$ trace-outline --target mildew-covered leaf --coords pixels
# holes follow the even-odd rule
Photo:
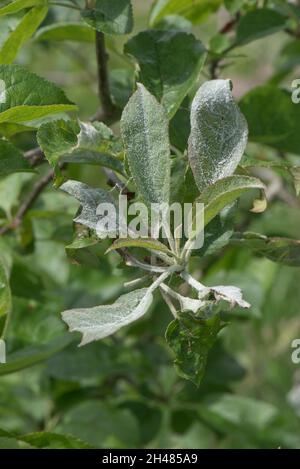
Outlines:
[[[100,204],[110,204],[115,207],[115,202],[110,193],[102,189],[95,189],[90,187],[85,184],[78,181],[73,180],[69,180],[59,188],[72,196],[79,201],[82,207],[81,213],[74,219],[75,222],[83,225],[93,230],[97,230],[97,225],[100,221],[103,215],[97,213],[97,209]]]
[[[231,84],[230,80],[213,80],[205,83],[200,87],[192,103],[191,116],[191,132],[189,140],[188,156],[195,180],[200,191],[216,181],[225,177],[233,174],[241,159],[247,144],[248,132],[247,122],[243,115],[234,101],[231,91]]]
[[[124,51],[136,58],[139,64],[139,80],[165,107],[170,118],[174,115],[184,98],[195,83],[198,78],[206,57],[206,50],[202,43],[191,34],[181,31],[172,31],[146,30],[131,38],[125,46]]]
[[[131,1],[129,0],[95,0],[95,4],[93,8],[87,8],[80,13],[84,21],[98,31],[108,34],[116,34],[118,35],[130,33],[133,27],[133,15]]]
[[[118,298],[115,303],[108,305],[103,305],[92,308],[67,310],[62,313],[63,320],[68,324],[70,331],[77,331],[82,333],[82,340],[80,345],[84,345],[93,341],[101,339],[112,334],[121,328],[135,321],[144,315],[148,310],[152,302],[153,297],[151,288],[143,288],[123,295]]]
[[[138,89],[131,97],[123,112],[121,122],[121,131],[125,147],[127,158],[132,176],[140,194],[147,203],[163,203],[169,201],[170,183],[170,152],[168,132],[168,123],[165,110],[147,90],[142,84],[138,84]]]

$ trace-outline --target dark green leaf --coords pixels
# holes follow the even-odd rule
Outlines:
[[[34,365],[42,362],[59,352],[65,348],[73,341],[73,337],[68,334],[65,334],[60,337],[54,339],[49,343],[36,346],[31,346],[17,351],[7,356],[7,363],[0,365],[0,376],[12,373],[30,367]]]
[[[247,13],[241,18],[237,26],[237,30],[236,39],[238,45],[243,45],[255,40],[274,33],[285,28],[286,26],[287,18],[279,13],[275,10],[267,9],[263,8],[254,10]]]
[[[130,39],[125,46],[125,52],[135,57],[139,64],[139,80],[165,107],[170,118],[174,115],[184,98],[198,79],[201,70],[206,58],[206,53],[204,45],[192,35],[181,31],[169,31],[147,30]]]
[[[33,447],[37,448],[50,449],[92,449],[93,447],[89,444],[85,442],[74,436],[49,432],[37,432],[24,435],[18,438],[22,441],[29,444]]]
[[[113,2],[110,0],[95,0],[95,6],[92,8],[83,10],[81,14],[84,21],[85,21],[96,30],[108,34],[126,34],[130,33],[133,27],[133,17],[131,1],[129,0],[114,0]]]
[[[0,140],[0,177],[2,177],[15,172],[25,172],[30,171],[30,167],[27,161],[24,157],[21,151],[17,149],[14,145],[9,142],[5,140]]]
[[[271,85],[265,85],[252,90],[243,97],[240,106],[248,122],[249,128],[249,136],[250,140],[270,146],[282,151],[300,154],[300,130],[299,126],[300,120],[300,106],[292,102],[291,95],[287,91]]]
[[[166,339],[168,344],[174,353],[176,358],[174,363],[176,370],[180,376],[193,382],[196,386],[200,385],[204,374],[209,352],[217,339],[217,335],[222,328],[220,317],[216,315],[208,319],[200,319],[191,313],[187,312],[179,314],[179,318],[171,322],[168,327],[166,333]]]
[[[66,411],[61,421],[55,430],[57,432],[71,434],[87,442],[96,448],[118,447],[136,447],[138,440],[138,428],[136,420],[130,412],[126,409],[118,408],[104,401],[94,400],[90,400],[81,402]]]
[[[250,232],[246,232],[239,235],[237,235],[233,238],[232,243],[248,247],[255,253],[258,255],[263,256],[275,262],[281,263],[281,264],[299,267],[300,265],[300,241],[286,238],[274,237],[269,237],[259,234]]]

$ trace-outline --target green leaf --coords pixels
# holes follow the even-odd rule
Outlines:
[[[242,428],[246,433],[250,430],[257,432],[263,432],[269,424],[270,425],[278,414],[277,408],[271,404],[261,401],[242,396],[230,394],[214,395],[202,403],[204,404],[199,407],[199,413],[200,417],[205,419],[211,425],[223,432],[232,432],[234,428],[240,433]]]
[[[246,233],[236,234],[232,241],[233,244],[237,244],[243,246],[245,246],[253,251],[257,255],[266,257],[270,260],[281,264],[298,267],[300,266],[300,241],[282,237],[268,237],[257,233],[245,232]]]
[[[69,435],[50,432],[36,432],[17,437],[19,440],[29,444],[33,447],[37,448],[50,449],[92,449],[93,447],[89,444],[76,437]]]
[[[14,31],[9,35],[7,39],[2,46],[0,52],[0,64],[9,64],[13,62],[23,44],[28,41],[45,18],[48,12],[48,6],[46,5],[44,6],[38,6],[31,9],[22,19]]]
[[[2,177],[15,172],[24,172],[31,171],[30,167],[27,161],[24,157],[21,151],[17,149],[14,145],[9,142],[5,140],[0,140],[0,177]]]
[[[103,260],[104,250],[102,247],[102,245],[97,238],[91,237],[81,237],[74,238],[73,242],[65,247],[66,253],[68,257],[73,263],[83,265],[88,265],[89,267],[98,268],[103,265]]]
[[[30,346],[7,355],[7,363],[0,366],[0,376],[16,372],[42,362],[59,352],[68,346],[73,341],[73,337],[66,333],[66,334],[54,339],[50,343],[34,346]]]
[[[165,107],[170,118],[174,115],[183,100],[197,80],[206,58],[206,50],[202,43],[194,37],[194,35],[179,31],[169,31],[147,30],[130,39],[126,45],[124,51],[136,58],[139,64],[139,80]]]
[[[262,8],[264,9],[257,9],[249,12],[242,16],[237,26],[236,35],[236,41],[238,45],[243,45],[258,39],[277,32],[285,28],[287,22],[287,18],[279,13],[275,10],[268,9]]]
[[[241,159],[247,144],[248,130],[246,121],[233,99],[231,91],[231,84],[230,80],[213,80],[205,83],[200,87],[192,103],[191,116],[191,133],[189,139],[188,155],[190,163],[196,183],[200,191],[216,181],[225,177],[233,174]]]
[[[224,0],[224,4],[227,10],[233,15],[237,13],[242,7],[245,2],[245,0]]]
[[[28,132],[36,130],[36,127],[32,126],[13,123],[7,122],[3,122],[5,123],[0,123],[0,135],[5,136],[3,137],[9,138],[19,133],[26,132]]]
[[[147,238],[140,238],[136,239],[128,238],[120,238],[113,242],[113,244],[107,249],[106,253],[110,252],[110,251],[119,249],[127,247],[135,247],[142,248],[150,250],[162,252],[166,254],[173,255],[166,245],[155,239]]]
[[[198,203],[204,203],[204,226],[206,226],[222,209],[231,204],[245,192],[251,189],[255,189],[264,190],[265,188],[264,184],[257,178],[238,175],[240,176],[233,176],[222,179],[216,182],[204,190],[196,201]]]
[[[62,120],[57,121],[49,122],[40,127],[37,134],[37,139],[39,144],[43,150],[48,161],[55,170],[58,170],[58,164],[66,162],[71,163],[99,165],[108,167],[121,174],[125,174],[122,162],[117,158],[122,149],[121,145],[110,129],[102,123],[89,124],[71,120],[68,121]]]
[[[207,362],[208,355],[216,340],[219,332],[222,328],[220,317],[218,314],[208,319],[200,319],[190,312],[180,313],[178,318],[170,323],[166,332],[166,340],[176,357],[174,363],[177,373],[182,377],[191,381],[197,386],[199,386],[203,378]]]
[[[103,305],[84,309],[82,308],[64,311],[62,315],[63,320],[67,323],[71,332],[77,331],[82,334],[81,346],[108,336],[114,333],[121,328],[135,321],[144,315],[148,310],[152,302],[153,297],[151,288],[143,288],[120,296],[115,303],[108,305]]]
[[[146,202],[153,203],[160,203],[168,202],[169,198],[170,182],[170,153],[168,131],[168,123],[165,110],[147,90],[143,85],[138,84],[138,89],[130,99],[123,112],[121,120],[121,131],[125,147],[127,160],[135,183],[140,193]]]
[[[153,25],[160,21],[164,16],[174,14],[180,15],[188,19],[195,24],[202,22],[208,15],[214,12],[221,6],[223,0],[157,0],[152,9],[150,17],[150,25]]]
[[[4,98],[0,104],[0,122],[21,123],[34,120],[52,114],[67,111],[76,110],[76,106],[69,101],[62,90],[52,83],[28,71],[24,68],[18,65],[0,65],[0,78],[4,83],[5,87],[4,92]]]
[[[80,213],[74,220],[77,223],[84,225],[93,230],[96,230],[98,222],[101,220],[101,215],[97,215],[97,208],[99,204],[103,203],[107,203],[115,205],[114,199],[112,197],[110,193],[102,189],[95,189],[90,187],[83,183],[73,180],[69,180],[60,187],[60,189],[66,192],[74,197],[81,203],[82,209]]]
[[[10,14],[14,14],[22,10],[23,9],[31,7],[38,5],[42,5],[48,2],[46,1],[48,0],[14,0],[16,1],[11,1],[9,4],[4,6],[5,7],[0,8],[0,16],[2,16]]]
[[[39,28],[34,38],[37,41],[69,41],[80,42],[95,43],[95,32],[92,28],[87,25],[81,23],[69,22],[62,22],[60,23],[56,23],[46,26]]]
[[[248,122],[249,128],[249,140],[267,145],[282,151],[300,154],[300,106],[293,103],[289,92],[271,85],[266,85],[253,89],[243,97],[240,103],[240,107]]]
[[[125,408],[115,406],[103,399],[90,399],[81,401],[66,410],[55,430],[57,432],[71,434],[89,443],[95,448],[104,448],[113,447],[132,448],[138,446],[140,430],[135,418],[129,410]]]
[[[163,30],[167,31],[176,30],[188,32],[192,32],[193,25],[192,25],[191,21],[190,21],[183,17],[175,14],[176,15],[168,15],[163,18],[160,22],[155,24],[155,28],[159,30]]]
[[[87,443],[71,435],[66,435],[50,432],[39,432],[31,433],[23,435],[18,435],[14,433],[9,433],[2,429],[0,429],[0,438],[6,437],[7,438],[14,439],[19,442],[24,442],[35,448],[62,449],[90,449],[94,448]]]
[[[31,178],[33,174],[14,173],[0,180],[0,206],[3,210],[7,216],[7,218],[12,218],[12,210],[19,200],[20,194],[24,183],[28,182]]]
[[[123,34],[127,34],[131,32],[133,28],[133,15],[131,1],[129,0],[114,0],[113,2],[110,0],[95,0],[95,6],[90,9],[86,9],[81,12],[81,15],[84,21],[98,31],[108,34],[115,34],[119,35]]]

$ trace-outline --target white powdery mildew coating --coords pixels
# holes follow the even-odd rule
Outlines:
[[[63,320],[68,324],[70,331],[77,331],[82,333],[82,340],[80,345],[84,345],[95,340],[99,340],[112,334],[122,327],[138,319],[146,313],[153,299],[151,289],[144,288],[123,295],[114,303],[110,305],[103,305],[92,308],[68,310],[62,313]]]
[[[188,154],[190,162],[197,185],[200,191],[205,187],[224,177],[232,175],[237,167],[247,145],[248,133],[248,128],[246,120],[233,99],[231,91],[231,84],[230,80],[213,80],[203,84],[199,89],[192,103],[191,116],[191,133],[189,139],[189,145]]]
[[[73,220],[76,222],[84,225],[91,229],[96,230],[97,224],[100,220],[101,216],[97,214],[97,207],[102,203],[106,203],[110,204],[115,205],[114,200],[107,191],[100,189],[95,189],[90,187],[83,183],[77,181],[69,180],[59,188],[71,195],[80,202],[82,206],[82,210],[80,214]]]
[[[166,114],[164,109],[146,89],[143,85],[138,84],[138,89],[130,99],[123,112],[121,123],[121,129],[129,165],[135,183],[140,193],[146,202],[155,203],[169,202],[170,180],[170,153],[168,133],[168,124]]]

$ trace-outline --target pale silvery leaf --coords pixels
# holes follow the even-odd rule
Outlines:
[[[206,286],[199,282],[186,272],[182,272],[181,277],[193,288],[198,292],[198,299],[205,301],[211,293],[214,295],[216,302],[223,301],[230,303],[230,306],[233,307],[237,305],[243,308],[249,308],[251,305],[243,299],[241,290],[237,287],[233,286],[216,286],[210,287]]]
[[[63,320],[68,324],[70,331],[77,331],[82,333],[82,340],[80,345],[84,345],[93,341],[101,339],[112,334],[124,326],[129,324],[143,316],[148,310],[151,304],[153,297],[151,288],[143,288],[120,296],[113,304],[97,306],[93,308],[79,309],[64,311],[62,315]]]
[[[205,83],[200,87],[192,103],[191,116],[191,133],[189,139],[188,155],[196,183],[200,191],[217,180],[233,174],[241,159],[247,144],[248,133],[248,129],[246,120],[233,99],[231,91],[231,84],[230,80],[213,80]]]
[[[151,203],[164,203],[169,201],[170,183],[170,151],[168,133],[168,123],[165,110],[147,90],[143,85],[138,84],[138,89],[130,99],[123,112],[121,122],[121,130],[130,169],[132,175],[139,192],[145,201]]]
[[[97,207],[101,204],[110,204],[115,207],[115,204],[114,200],[108,192],[102,189],[98,189],[92,188],[81,182],[72,180],[69,180],[60,187],[64,191],[71,195],[79,201],[82,207],[81,213],[73,220],[93,230],[97,230],[97,234],[99,234],[99,225],[97,226],[101,219],[102,215],[97,214]],[[114,228],[113,233],[116,229],[116,220],[114,220]],[[109,236],[109,230],[105,233]],[[116,213],[113,210],[112,213]]]
[[[231,306],[233,307],[237,305],[243,308],[250,308],[251,305],[243,299],[242,292],[239,287],[231,286],[218,286],[210,288],[212,289],[217,300],[224,300],[230,303]]]

